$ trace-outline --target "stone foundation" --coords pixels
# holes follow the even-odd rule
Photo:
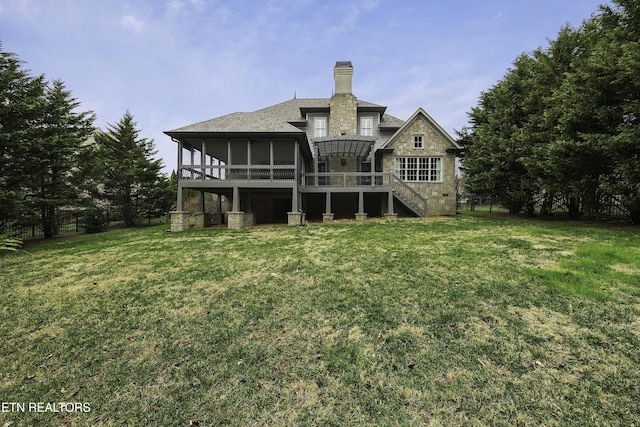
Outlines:
[[[363,221],[367,219],[367,213],[356,213],[355,216],[355,220],[358,221]]]
[[[384,215],[385,219],[390,220],[397,220],[398,218],[398,214],[396,213],[385,213]]]
[[[332,222],[334,219],[334,213],[324,213],[322,214],[323,222]]]
[[[189,218],[190,214],[188,212],[180,211],[170,212],[171,230],[173,232],[178,232],[185,231],[189,229]]]
[[[302,213],[300,212],[288,212],[288,225],[291,226],[296,226],[300,225],[302,218]]]

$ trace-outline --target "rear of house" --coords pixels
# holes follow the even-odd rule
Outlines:
[[[294,99],[250,113],[235,113],[165,132],[178,144],[178,186],[177,211],[172,214],[172,231],[188,229],[190,214],[184,211],[184,194],[187,189],[197,190],[200,195],[199,212],[195,213],[197,227],[204,227],[211,223],[227,222],[229,228],[238,228],[256,223],[283,222],[293,225],[299,224],[304,211],[308,219],[328,221],[340,218],[395,217],[399,214],[417,216],[455,214],[456,203],[455,184],[455,157],[462,149],[421,107],[406,122],[385,113],[386,107],[357,99],[352,92],[353,65],[349,62],[338,62],[334,68],[335,92],[331,98]],[[207,192],[216,195],[217,205],[214,212],[205,212],[205,196]]]

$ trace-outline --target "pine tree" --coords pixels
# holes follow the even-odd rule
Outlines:
[[[29,156],[25,143],[33,138],[35,134],[35,125],[42,110],[42,101],[46,84],[43,76],[32,77],[28,72],[22,68],[22,62],[15,54],[3,51],[0,43],[0,229],[18,219],[24,210],[23,200],[24,196],[23,184],[25,180],[24,172],[28,170],[23,161]]]
[[[154,160],[153,157],[156,153],[152,140],[140,137],[140,132],[137,128],[132,115],[127,111],[119,122],[114,125],[108,125],[108,132],[96,134],[97,152],[98,158],[102,164],[97,167],[101,172],[103,187],[100,192],[100,197],[109,203],[111,207],[116,209],[127,227],[133,226],[143,218],[154,213],[156,207],[163,202],[163,197],[157,186],[167,179],[161,173],[162,164],[160,160]]]
[[[466,130],[461,141],[468,149],[463,163],[469,190],[500,196],[511,212],[530,212],[542,201],[542,211],[549,211],[553,201],[559,202],[570,217],[588,216],[593,217],[606,216],[607,206],[613,206],[612,200],[618,200],[632,222],[640,222],[640,44],[640,6],[636,0],[613,0],[614,6],[601,6],[599,15],[594,15],[577,29],[565,27],[547,49],[520,56],[502,80],[481,95],[479,105],[470,112],[472,127]]]
[[[28,154],[25,158],[24,186],[27,190],[26,206],[33,212],[38,212],[45,238],[57,234],[57,216],[60,208],[68,209],[80,206],[80,196],[78,159],[83,149],[83,145],[93,130],[94,113],[90,112],[77,112],[79,103],[58,79],[46,87],[40,116],[35,127],[38,134],[23,143]]]

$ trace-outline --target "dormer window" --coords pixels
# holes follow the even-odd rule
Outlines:
[[[360,135],[363,136],[372,136],[373,134],[373,119],[370,117],[362,117],[360,120]]]
[[[327,135],[327,121],[326,117],[316,117],[314,120],[314,137],[326,137]]]
[[[316,117],[313,121],[313,134],[316,138],[320,138],[324,136],[327,136],[327,118],[325,117]]]

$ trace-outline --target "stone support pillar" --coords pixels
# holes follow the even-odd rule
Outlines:
[[[245,217],[245,213],[243,212],[237,212],[233,211],[235,212],[228,212],[227,215],[228,228],[231,229],[237,230],[241,229],[244,225]]]
[[[334,213],[324,213],[322,214],[323,220],[323,222],[332,222],[334,219]]]
[[[229,229],[238,229],[242,228],[245,224],[245,212],[240,211],[240,194],[239,187],[233,187],[232,202],[232,211],[227,213],[227,221]]]
[[[188,212],[180,211],[170,212],[171,230],[173,232],[178,232],[185,231],[189,229],[189,216],[190,216]]]
[[[288,212],[288,225],[291,226],[297,226],[301,224],[302,216],[302,212],[294,211],[296,212]]]

